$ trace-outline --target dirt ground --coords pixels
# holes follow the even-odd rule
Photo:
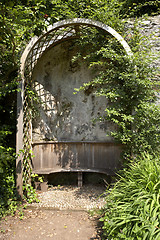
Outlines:
[[[41,209],[25,209],[23,218],[21,221],[18,215],[13,217],[11,216],[5,217],[0,223],[0,239],[6,240],[10,240],[14,239],[19,240],[34,240],[39,239],[46,240],[50,239],[59,240],[88,240],[88,239],[92,240],[101,239],[101,231],[99,225],[98,220],[96,216],[91,216],[87,211],[65,210]]]
[[[27,209],[20,210],[13,216],[7,216],[0,221],[0,240],[35,240],[39,239],[44,240],[52,239],[57,240],[98,240],[102,239],[102,232],[99,219],[100,215],[101,209],[105,202],[105,197],[104,192],[106,188],[102,185],[85,185],[81,188],[76,186],[70,185],[49,187],[47,192],[37,191],[38,203],[26,204]],[[98,209],[95,211],[91,214],[91,209]]]

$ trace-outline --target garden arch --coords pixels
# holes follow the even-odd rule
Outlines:
[[[30,180],[32,167],[34,172],[41,174],[59,171],[84,171],[103,172],[108,174],[113,173],[114,170],[118,165],[116,158],[119,155],[119,151],[115,149],[114,143],[101,141],[96,142],[92,141],[49,141],[33,142],[32,133],[32,111],[30,105],[32,105],[32,101],[27,93],[33,81],[33,72],[40,59],[42,58],[47,51],[66,41],[78,38],[81,35],[89,29],[94,28],[100,29],[116,38],[123,47],[128,55],[132,55],[131,50],[126,41],[112,28],[102,23],[93,20],[76,18],[74,19],[64,20],[56,23],[51,26],[40,37],[34,36],[25,49],[21,58],[21,65],[20,69],[21,79],[20,85],[21,91],[18,92],[17,101],[17,155],[18,153],[16,168],[17,166],[17,189],[20,195],[22,195],[22,188],[23,182],[29,182]],[[51,155],[50,160],[55,157],[55,150],[53,154],[53,144],[55,149],[63,149],[66,155],[67,152],[71,152],[72,164],[68,167],[63,167],[64,163],[57,169],[53,169],[57,165],[57,161],[53,166],[50,161],[47,166],[43,168],[43,164],[32,166],[31,162],[32,158],[31,150],[33,149],[33,152],[36,156],[36,158],[41,158],[37,161],[42,162],[44,157],[46,160],[46,154]],[[104,154],[109,158],[114,158],[114,162],[110,159],[108,163],[108,169],[104,166],[98,167],[99,163],[95,165],[94,162],[100,158],[104,158]],[[85,165],[83,160],[83,164],[75,165],[78,163],[73,163],[78,157],[80,162],[87,157],[86,151],[89,152],[91,164]],[[117,156],[111,153],[115,150],[118,151]],[[63,161],[59,152],[58,160]],[[38,154],[40,150],[42,154]],[[76,157],[74,160],[74,154]],[[105,158],[102,162],[104,162]]]

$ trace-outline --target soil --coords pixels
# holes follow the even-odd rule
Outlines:
[[[99,219],[100,216],[96,214],[95,208],[93,214],[87,210],[91,210],[92,205],[98,209],[102,207],[103,199],[97,199],[97,196],[104,191],[103,187],[88,186],[81,189],[69,186],[67,187],[55,187],[46,192],[38,192],[38,195],[41,200],[39,204],[28,205],[20,216],[18,212],[13,216],[8,216],[1,220],[0,225],[0,240],[33,240],[40,239],[45,240],[49,239],[60,240],[95,240],[102,239],[102,232]],[[61,202],[59,209],[55,205],[56,201]],[[65,202],[65,198],[67,203],[63,209],[62,206]],[[84,207],[82,209],[82,203]],[[72,204],[72,208],[70,207]]]
[[[2,220],[0,226],[1,231],[0,234],[0,239],[7,240],[13,240],[11,239],[20,240],[32,240],[41,239],[45,240],[49,239],[60,240],[86,240],[90,239],[95,240],[101,239],[101,231],[98,225],[98,220],[95,216],[91,217],[86,211],[64,210],[59,211],[50,209],[28,209],[24,211],[24,215],[21,221],[18,216],[9,216]]]

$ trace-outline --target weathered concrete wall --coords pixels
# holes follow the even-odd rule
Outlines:
[[[72,141],[111,141],[110,137],[106,137],[106,133],[112,127],[107,123],[93,123],[94,119],[103,114],[107,104],[106,99],[102,97],[98,98],[94,96],[92,89],[88,89],[88,91],[73,94],[75,88],[79,88],[84,83],[88,82],[93,78],[93,74],[82,61],[72,63],[72,58],[76,52],[76,48],[71,40],[68,42],[64,42],[54,47],[44,54],[36,66],[33,73],[33,79],[35,82],[35,88],[43,103],[40,109],[40,117],[33,125],[33,141],[45,140]]]

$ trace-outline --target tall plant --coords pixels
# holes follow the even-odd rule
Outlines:
[[[104,224],[103,228],[105,235],[105,239],[112,240],[126,239],[133,240],[138,240],[142,239],[147,240],[160,240],[160,188],[159,190],[160,182],[160,169],[159,156],[152,156],[148,154],[143,154],[129,164],[129,168],[121,173],[119,177],[120,178],[113,188],[108,191],[107,192],[106,204],[104,210],[104,214],[101,220]]]

